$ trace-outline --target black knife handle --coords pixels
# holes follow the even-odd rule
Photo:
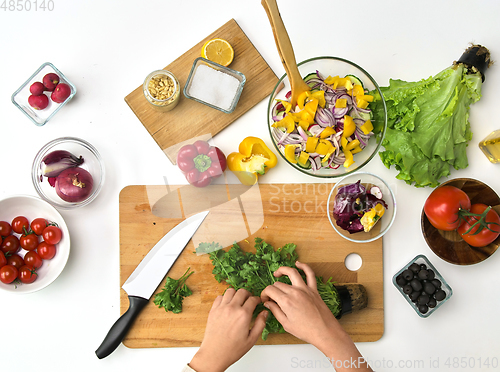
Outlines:
[[[96,351],[95,353],[99,359],[105,358],[117,348],[127,333],[137,316],[148,302],[146,299],[134,296],[128,296],[129,300],[129,308],[114,324],[109,331],[102,343]]]

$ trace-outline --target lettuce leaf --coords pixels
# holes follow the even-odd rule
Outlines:
[[[418,187],[436,187],[439,183],[440,178],[449,176],[451,166],[458,170],[468,167],[466,148],[472,137],[469,120],[469,109],[471,104],[477,102],[481,97],[482,77],[480,72],[473,71],[463,64],[456,63],[435,76],[415,82],[390,79],[390,86],[380,88],[386,102],[388,127],[382,145],[386,149],[379,154],[387,169],[394,165],[399,174],[395,177]],[[383,106],[380,95],[374,90],[374,101],[371,105],[375,123],[383,123]]]

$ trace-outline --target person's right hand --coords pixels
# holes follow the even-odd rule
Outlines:
[[[331,332],[343,332],[337,320],[321,298],[317,290],[317,284],[315,275],[312,269],[306,264],[297,262],[296,266],[305,272],[307,284],[304,282],[301,276],[296,269],[289,267],[280,267],[274,274],[275,277],[288,276],[293,285],[288,285],[280,282],[276,282],[264,289],[261,295],[262,302],[273,314],[282,325],[287,332],[321,349],[322,341],[326,338],[332,338]]]

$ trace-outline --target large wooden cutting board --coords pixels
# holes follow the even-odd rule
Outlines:
[[[156,142],[174,164],[179,144],[192,138],[207,134],[214,136],[270,94],[278,81],[277,77],[233,18],[231,20],[208,36],[164,68],[174,74],[178,79],[182,90],[185,85],[194,60],[200,56],[202,47],[206,41],[215,38],[221,38],[226,40],[233,46],[235,57],[229,68],[242,72],[247,79],[236,108],[230,115],[186,98],[182,92],[178,105],[172,110],[168,112],[158,112],[145,99],[142,88],[142,84],[124,98],[127,103]],[[146,70],[144,77],[151,72]]]
[[[200,241],[221,241],[226,247],[236,240],[244,250],[253,250],[254,237],[261,237],[276,248],[288,243],[296,243],[300,261],[310,264],[317,274],[341,283],[360,283],[366,287],[369,298],[368,308],[342,317],[340,321],[353,340],[358,342],[379,340],[384,331],[382,238],[370,243],[352,243],[339,236],[332,228],[327,217],[327,200],[332,184],[260,184],[250,188],[240,185],[212,185],[204,189],[198,189],[191,186],[128,186],[121,191],[119,201],[120,233],[120,285],[122,285],[142,259],[161,237],[185,218],[203,210],[211,210],[206,219],[167,275],[178,279],[189,267],[196,272],[186,282],[195,294],[185,299],[182,314],[167,313],[150,302],[139,316],[123,342],[129,348],[199,346],[202,340],[208,312],[214,299],[223,292],[227,286],[219,283],[213,278],[211,263],[207,255],[197,255],[193,252]],[[270,335],[266,343],[259,339],[259,344],[295,344],[303,342],[288,334]],[[349,271],[344,264],[345,257],[353,252],[359,254],[364,262],[357,272]],[[120,288],[120,310],[122,314],[129,308],[127,294]],[[163,281],[156,292],[162,290]]]

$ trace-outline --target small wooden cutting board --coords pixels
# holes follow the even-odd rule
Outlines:
[[[120,285],[122,285],[151,248],[169,231],[187,217],[203,210],[211,211],[167,275],[177,280],[189,267],[194,271],[186,283],[194,294],[184,299],[183,310],[180,314],[167,313],[150,302],[140,314],[123,342],[127,347],[136,348],[161,347],[188,347],[199,346],[203,338],[208,313],[215,298],[223,293],[228,285],[215,281],[212,272],[212,265],[208,255],[194,255],[195,247],[202,241],[227,242],[222,245],[226,247],[236,240],[244,251],[254,251],[254,237],[260,237],[277,249],[287,243],[296,243],[300,261],[310,264],[316,274],[340,283],[358,283],[364,285],[368,293],[368,308],[343,316],[339,321],[355,342],[377,341],[384,333],[382,238],[369,243],[353,243],[339,236],[330,225],[326,214],[327,198],[333,184],[261,184],[248,189],[241,185],[211,185],[207,188],[200,189],[189,186],[128,186],[121,191],[119,201],[120,235]],[[296,344],[304,342],[289,334],[271,334],[266,341],[259,340],[257,344]],[[362,267],[356,271],[351,271],[346,268],[344,260],[351,253],[358,253],[362,259]],[[127,293],[120,289],[120,309],[122,315],[129,306]],[[160,292],[166,278],[155,292]]]
[[[233,18],[231,20],[194,46],[181,56],[164,68],[174,74],[179,81],[182,90],[185,85],[194,60],[201,55],[201,49],[205,42],[214,38],[221,38],[227,40],[234,49],[234,59],[229,67],[244,74],[246,78],[246,82],[236,108],[231,114],[227,114],[187,98],[182,93],[178,105],[172,110],[168,112],[160,112],[155,110],[144,97],[142,84],[124,98],[126,102],[156,142],[174,164],[177,151],[179,146],[176,145],[192,138],[207,134],[214,136],[270,94],[278,81],[277,77]],[[147,71],[144,77],[151,72]]]

